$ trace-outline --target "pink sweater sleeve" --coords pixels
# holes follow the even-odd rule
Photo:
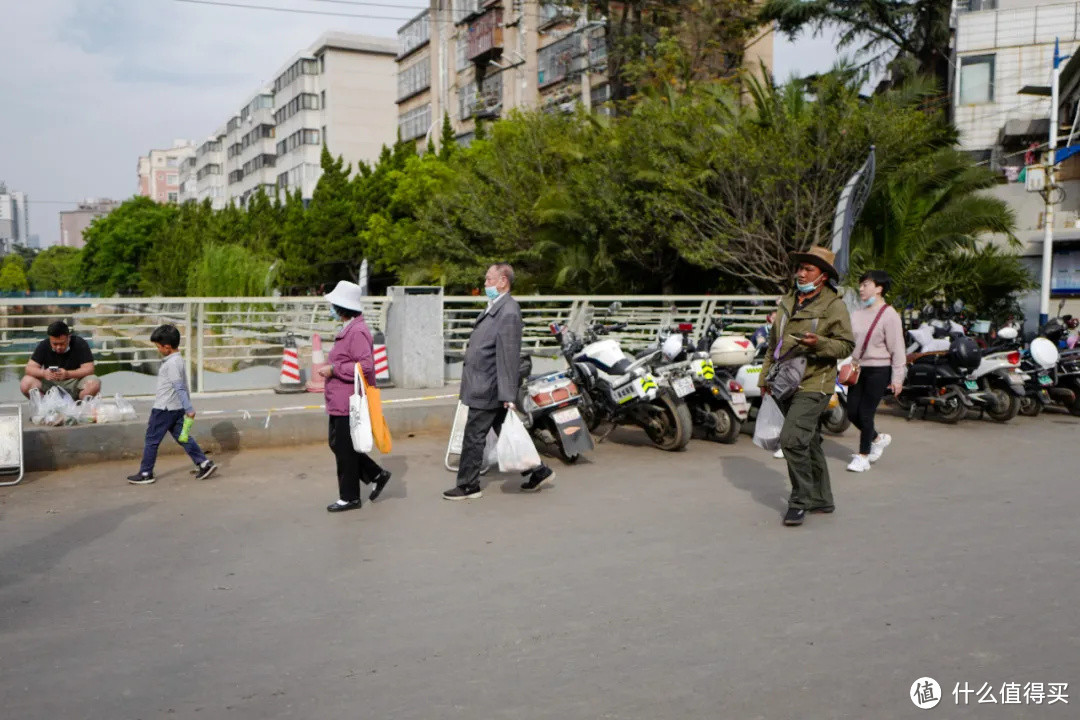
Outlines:
[[[892,385],[902,385],[905,378],[907,358],[902,321],[898,312],[890,307],[884,318],[886,347],[891,357]]]

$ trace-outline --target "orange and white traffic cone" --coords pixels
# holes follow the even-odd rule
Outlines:
[[[308,392],[319,393],[324,392],[325,384],[325,379],[319,371],[330,364],[326,362],[325,355],[322,348],[321,338],[319,334],[315,333],[312,337],[312,368],[309,380],[307,381],[306,388]]]
[[[293,333],[287,333],[284,343],[282,365],[278,386],[274,391],[281,394],[305,392],[305,387],[301,380],[297,346]]]

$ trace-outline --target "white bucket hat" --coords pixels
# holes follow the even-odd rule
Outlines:
[[[348,310],[362,313],[363,309],[363,303],[365,298],[360,287],[356,284],[349,281],[339,281],[333,291],[323,297],[332,304]]]

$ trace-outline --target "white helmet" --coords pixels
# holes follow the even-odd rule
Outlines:
[[[1008,341],[1015,340],[1018,336],[1018,332],[1016,328],[1010,326],[1006,326],[999,329],[997,332],[998,337]]]
[[[667,361],[672,361],[683,351],[683,337],[679,334],[671,334],[662,342],[662,354]]]

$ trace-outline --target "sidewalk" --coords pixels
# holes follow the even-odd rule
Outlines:
[[[269,390],[224,394],[196,394],[192,399],[197,412],[193,435],[208,454],[264,447],[277,447],[327,442],[327,424],[322,395],[315,393],[279,395]],[[146,423],[153,398],[132,398],[139,419],[133,422],[69,427],[47,427],[32,425],[24,414],[23,451],[26,471],[55,470],[75,467],[94,462],[135,459],[141,456]],[[457,399],[458,385],[452,384],[441,388],[414,390],[391,388],[382,390],[385,414],[395,438],[421,431],[449,432]],[[161,445],[161,454],[173,454],[183,452],[176,443],[167,439]]]

